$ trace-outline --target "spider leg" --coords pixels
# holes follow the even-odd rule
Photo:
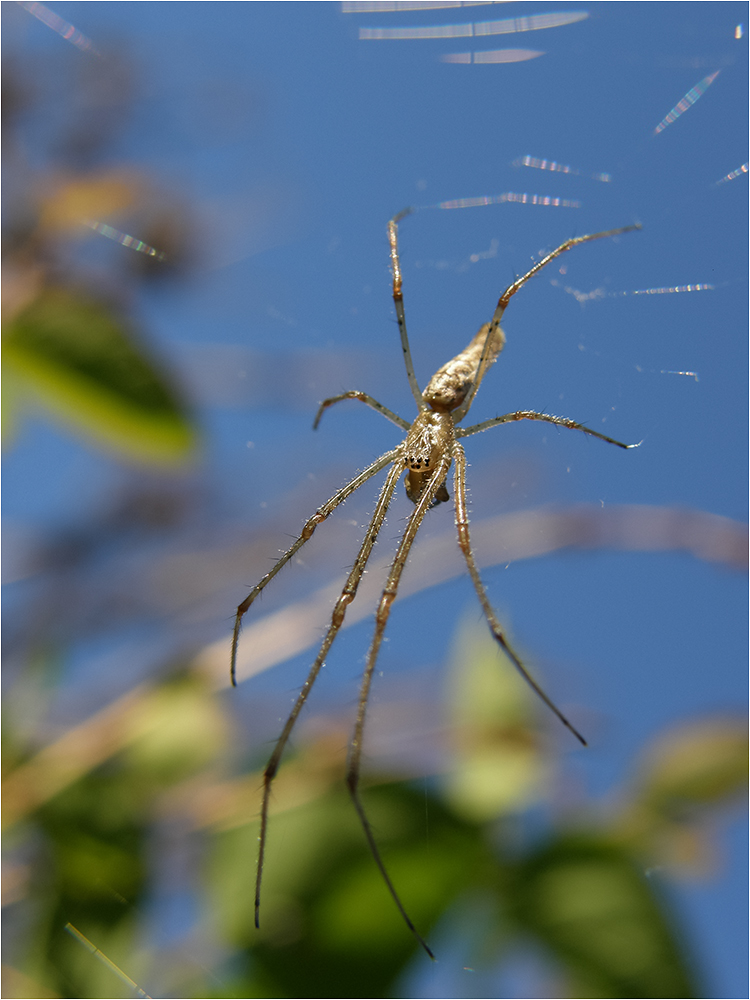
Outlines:
[[[365,812],[358,790],[360,774],[363,734],[367,704],[374,670],[393,601],[396,597],[400,579],[416,534],[439,489],[443,484],[451,463],[450,454],[446,452],[442,457],[430,481],[419,498],[412,513],[392,564],[376,613],[376,627],[368,654],[360,690],[356,721],[348,755],[346,782],[372,854],[389,891],[408,928],[429,956],[434,959],[434,955],[411,921],[399,897],[382,860],[371,826]]]
[[[348,399],[357,399],[369,406],[406,431],[410,429],[409,422],[400,417],[368,394],[357,390],[352,390],[327,399],[321,403],[316,415],[313,425],[314,430],[318,428],[319,423],[326,408],[340,401]]]
[[[317,526],[329,517],[332,512],[354,492],[374,475],[395,459],[400,452],[398,448],[383,455],[363,471],[318,509],[314,515],[306,522],[299,537],[272,568],[253,589],[245,600],[238,606],[235,619],[231,649],[231,669],[230,673],[232,686],[236,687],[236,661],[242,618],[255,600],[268,584],[296,553],[312,536]]]
[[[388,233],[392,272],[392,291],[400,335],[401,344],[410,388],[420,411],[427,409],[416,379],[408,338],[405,317],[402,292],[402,276],[398,248],[398,222],[406,216],[413,213],[414,208],[406,208],[391,219],[388,224]]]
[[[358,586],[385,518],[394,491],[403,472],[402,449],[397,449],[374,464],[381,466],[385,461],[397,458],[385,481],[361,547],[339,598],[333,610],[331,621],[320,649],[275,746],[264,772],[262,802],[260,816],[259,850],[256,873],[255,898],[255,926],[259,927],[260,894],[266,845],[271,786],[290,735],[328,653],[343,623],[347,607],[355,598]],[[366,472],[372,473],[378,470],[371,467]]]
[[[535,411],[523,410],[510,413],[487,420],[463,429],[456,428],[456,437],[467,437],[504,423],[527,419],[543,421],[579,431],[625,449],[639,448],[641,442],[634,444],[626,444],[595,431],[582,424],[567,418],[542,413]]]
[[[475,382],[461,406],[455,411],[454,418],[458,423],[468,411],[475,395],[486,367],[486,362],[495,331],[499,325],[505,310],[512,296],[531,278],[558,256],[578,245],[598,239],[615,236],[643,228],[639,223],[631,226],[570,238],[548,254],[521,277],[516,279],[501,295],[490,323]]]
[[[587,745],[586,740],[575,728],[556,706],[532,677],[505,637],[502,628],[488,599],[484,585],[480,577],[471,545],[466,499],[466,486],[465,482],[466,462],[464,449],[460,443],[456,442],[453,449],[453,456],[455,464],[455,489],[456,523],[459,545],[464,555],[473,584],[493,636],[512,661],[516,668],[531,687],[558,718],[583,745]]]
[[[527,272],[522,277],[518,278],[504,291],[499,300],[491,324],[499,323],[503,313],[510,299],[527,281],[560,255],[578,245],[599,239],[617,236],[629,232],[639,230],[643,227],[639,223],[629,226],[571,238],[565,241],[539,261]]]

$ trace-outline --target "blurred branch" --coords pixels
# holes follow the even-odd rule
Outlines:
[[[539,556],[565,549],[610,549],[635,552],[682,551],[704,560],[738,570],[747,567],[748,543],[746,526],[718,515],[677,508],[615,505],[603,508],[581,505],[565,509],[545,508],[494,517],[472,523],[472,538],[481,568]],[[237,666],[237,678],[244,680],[304,651],[319,639],[320,628],[340,592],[340,581],[317,590],[312,596],[253,622],[243,632]],[[452,531],[430,539],[427,545],[416,546],[399,593],[400,599],[461,575],[466,572]],[[391,559],[383,558],[374,563],[361,583],[356,602],[349,608],[343,628],[350,626],[371,614]],[[220,689],[229,683],[229,638],[208,645],[195,660],[196,669],[206,673]]]
[[[482,567],[540,555],[567,548],[612,549],[631,551],[684,551],[735,570],[747,564],[747,531],[739,522],[703,512],[678,509],[632,506],[595,507],[578,506],[567,509],[544,509],[504,515],[474,522],[473,535]],[[155,688],[140,685],[61,737],[8,776],[4,788],[4,825],[11,825],[142,735],[142,720],[148,716]],[[303,601],[294,603],[251,624],[243,633],[238,675],[244,680],[302,652],[319,639],[320,628],[340,590],[339,581],[325,586]],[[416,550],[399,596],[407,597],[464,573],[453,534],[446,532]],[[193,672],[218,691],[229,684],[229,637],[208,645],[193,661]],[[370,615],[390,559],[380,559],[362,583],[361,590],[344,623],[345,628]]]
[[[95,767],[123,749],[138,733],[137,721],[143,712],[147,701],[154,691],[145,685],[139,685],[44,748],[33,757],[10,774],[3,782],[3,827],[9,827],[50,799]]]

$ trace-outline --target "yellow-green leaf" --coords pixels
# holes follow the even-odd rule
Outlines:
[[[48,289],[10,321],[4,335],[3,361],[39,402],[61,420],[123,457],[142,462],[180,464],[188,460],[196,444],[196,433],[175,389],[120,318],[116,317],[107,305],[63,289]]]

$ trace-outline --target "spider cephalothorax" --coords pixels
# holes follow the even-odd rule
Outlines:
[[[412,502],[416,503],[438,467],[442,455],[449,453],[455,440],[455,428],[450,414],[428,410],[420,412],[411,427],[404,445],[404,464],[407,471],[405,482],[407,496]],[[449,498],[444,482],[435,497],[435,502],[446,502]]]

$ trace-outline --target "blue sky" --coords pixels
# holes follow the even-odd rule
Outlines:
[[[349,477],[398,441],[398,430],[354,402],[330,410],[316,434],[310,430],[317,400],[352,387],[366,390],[409,420],[415,411],[403,370],[391,303],[385,224],[398,209],[482,196],[538,194],[576,203],[577,207],[522,204],[516,199],[485,207],[420,211],[400,226],[406,312],[420,385],[490,318],[500,291],[538,255],[573,235],[641,222],[643,231],[575,250],[536,278],[510,303],[504,324],[508,346],[482,386],[471,415],[477,420],[529,407],[559,413],[642,447],[628,452],[531,423],[499,428],[467,442],[473,518],[552,504],[655,505],[746,520],[747,276],[747,174],[716,184],[745,163],[747,139],[746,4],[737,3],[593,3],[577,23],[514,34],[409,40],[359,40],[359,29],[472,23],[565,11],[536,3],[491,4],[440,11],[345,13],[337,3],[93,3],[59,3],[53,9],[108,52],[120,48],[138,68],[133,112],[110,152],[111,162],[138,165],[188,205],[193,235],[191,278],[173,289],[144,291],[131,305],[142,327],[186,379],[205,433],[198,481],[210,485],[212,514],[203,530],[205,547],[239,545],[265,532],[268,550],[238,575],[220,579],[188,632],[190,640],[206,644],[227,634],[227,615],[301,522]],[[588,794],[601,795],[622,780],[634,751],[665,726],[702,715],[745,710],[746,590],[741,573],[682,552],[609,551],[605,548],[524,560],[485,571],[492,600],[559,700],[589,718],[596,735],[593,753],[572,752],[571,770]],[[37,417],[26,424],[5,462],[5,513],[13,531],[37,536],[85,523],[124,482],[118,463]],[[716,996],[738,995],[743,934],[737,933],[744,840],[739,822],[721,828],[718,873],[710,881],[681,884],[673,891]],[[441,666],[458,623],[475,605],[468,579],[459,578],[410,598],[394,610],[380,667],[386,673]],[[102,678],[100,655],[119,665],[143,649],[142,673],[185,639],[184,621],[166,619],[140,635],[99,637],[95,650],[77,649],[70,671],[71,697],[82,683],[95,704],[133,677]],[[353,558],[357,527],[374,501],[374,484],[322,535],[264,603],[264,614],[329,582]],[[65,109],[65,75],[83,55],[21,9],[6,13],[12,43],[35,59],[53,56],[64,81],[47,115]],[[340,658],[331,657],[322,695],[350,704],[370,628],[364,621],[342,637]],[[293,690],[306,673],[309,651],[243,685],[242,698]],[[442,55],[512,48],[543,53],[525,61],[479,65],[440,61]],[[701,97],[657,135],[654,130],[685,95],[720,69]],[[448,505],[431,513],[425,538],[451,531]],[[570,166],[575,173],[515,164],[524,156]],[[634,295],[635,290],[676,288],[712,284],[712,290]],[[409,511],[399,497],[382,547]],[[583,305],[565,288],[599,293]],[[261,373],[247,391],[247,371],[255,364]],[[34,123],[25,138],[34,153]]]

